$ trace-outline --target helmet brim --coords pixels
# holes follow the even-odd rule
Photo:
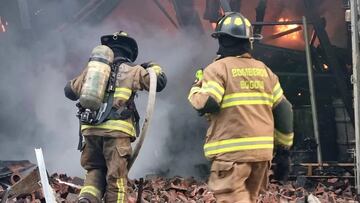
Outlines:
[[[218,31],[220,32],[215,32],[211,34],[212,37],[216,39],[217,39],[221,36],[229,36],[240,39],[246,39],[261,40],[263,39],[263,36],[260,34],[254,34],[253,37],[250,38],[245,36],[234,35],[229,33]]]

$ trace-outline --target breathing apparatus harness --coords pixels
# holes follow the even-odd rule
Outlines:
[[[131,118],[135,126],[137,137],[139,133],[139,123],[140,117],[135,104],[134,100],[138,93],[133,92],[130,97],[125,103],[124,107],[120,109],[113,108],[114,95],[115,91],[117,77],[118,75],[119,69],[122,63],[131,62],[128,58],[118,57],[113,64],[109,64],[111,70],[106,90],[106,102],[102,104],[101,108],[97,111],[90,110],[85,108],[81,106],[80,102],[76,103],[76,107],[78,107],[77,115],[76,115],[79,119],[79,139],[78,150],[82,150],[85,144],[81,130],[81,124],[98,125],[108,120],[125,120]],[[90,58],[90,60],[94,60],[94,58]]]

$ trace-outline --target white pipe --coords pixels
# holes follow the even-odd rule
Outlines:
[[[44,194],[45,200],[48,203],[56,203],[54,195],[54,192],[51,187],[49,183],[47,172],[45,165],[43,154],[41,148],[37,149],[35,149],[36,157],[38,165],[42,188]]]
[[[322,160],[321,143],[319,134],[318,123],[317,110],[316,101],[316,97],[314,85],[313,74],[311,56],[309,44],[308,33],[306,18],[307,17],[303,16],[303,31],[305,43],[306,58],[307,64],[308,78],[309,84],[310,96],[312,115],[314,135],[317,145],[317,157],[320,168],[321,170],[322,168],[322,164],[323,164]]]
[[[354,102],[355,136],[356,145],[355,152],[356,159],[355,170],[355,175],[356,179],[355,181],[357,194],[360,194],[360,149],[360,128],[359,124],[360,114],[360,105],[359,101],[360,91],[360,82],[359,77],[360,79],[359,60],[359,35],[358,24],[359,20],[358,15],[358,4],[357,0],[350,0],[351,25],[352,41],[352,52],[353,72],[352,79],[353,83],[354,95]]]

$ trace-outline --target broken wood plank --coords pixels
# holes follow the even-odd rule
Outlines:
[[[40,177],[39,172],[37,167],[34,169],[26,176],[12,186],[10,191],[9,194],[9,198],[14,198],[20,195],[25,194],[30,194],[35,191],[41,188],[40,183],[39,185]]]

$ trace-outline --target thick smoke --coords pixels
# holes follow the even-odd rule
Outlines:
[[[208,33],[200,38],[189,33],[177,32],[150,1],[133,0],[121,1],[119,7],[100,25],[79,24],[61,32],[55,31],[43,32],[40,37],[14,30],[6,33],[0,33],[0,156],[0,160],[9,159],[29,159],[35,163],[34,147],[42,147],[45,154],[45,159],[50,172],[65,172],[75,176],[83,174],[79,161],[80,154],[76,149],[77,144],[78,122],[75,116],[76,111],[75,104],[64,97],[63,90],[66,81],[79,74],[85,65],[92,48],[99,43],[99,36],[117,31],[121,29],[126,31],[138,41],[140,53],[137,63],[153,60],[161,64],[168,77],[168,87],[158,95],[154,117],[147,139],[130,175],[136,178],[147,174],[182,175],[191,175],[200,176],[206,165],[207,161],[203,158],[202,145],[205,134],[206,125],[196,114],[187,102],[187,94],[193,80],[193,75],[196,69],[205,67],[216,54],[216,41],[211,40]],[[270,10],[285,11],[289,7],[295,11],[299,10],[286,1],[269,1],[269,15],[276,15]],[[38,12],[49,12],[50,8],[75,8],[79,5],[70,0],[44,5]],[[56,12],[51,19],[42,19],[41,26],[45,30],[65,17],[62,12]],[[256,3],[250,3],[241,10],[253,20]],[[137,100],[140,112],[144,114],[147,94],[142,92]],[[270,16],[266,20],[273,20],[278,17]],[[297,16],[302,15],[297,12]]]
[[[165,91],[158,95],[156,110],[150,132],[132,173],[136,176],[141,176],[148,173],[159,173],[159,167],[173,159],[168,154],[167,147],[172,135],[170,126],[181,124],[185,121],[196,120],[196,115],[186,101],[186,94],[193,80],[192,76],[195,69],[201,67],[214,56],[214,49],[208,49],[216,43],[206,43],[195,39],[190,35],[180,33],[169,33],[156,23],[145,25],[135,21],[130,22],[125,18],[117,21],[108,20],[106,24],[94,26],[81,25],[74,29],[67,30],[63,32],[50,32],[42,35],[41,39],[36,39],[32,42],[28,41],[22,33],[11,32],[5,33],[1,36],[1,53],[0,57],[1,65],[0,84],[1,102],[0,155],[0,159],[29,159],[35,163],[33,148],[42,146],[50,172],[66,172],[70,174],[79,175],[83,173],[79,163],[79,153],[76,149],[78,128],[78,122],[75,116],[76,111],[75,104],[64,97],[63,90],[66,81],[79,74],[85,64],[92,48],[99,43],[99,36],[111,33],[120,29],[125,30],[138,40],[140,51],[138,62],[153,60],[161,64],[168,76],[169,83]],[[143,112],[147,97],[146,94],[141,94],[138,100],[140,112]],[[201,145],[199,141],[197,154],[201,155]],[[178,147],[182,147],[185,142],[181,140]],[[57,20],[52,18],[51,23]],[[185,111],[191,114],[186,116]],[[182,155],[179,159],[185,160]],[[48,7],[44,6],[44,11]],[[43,21],[43,26],[47,26]],[[199,140],[203,138],[199,136]],[[187,174],[191,174],[190,170]]]

